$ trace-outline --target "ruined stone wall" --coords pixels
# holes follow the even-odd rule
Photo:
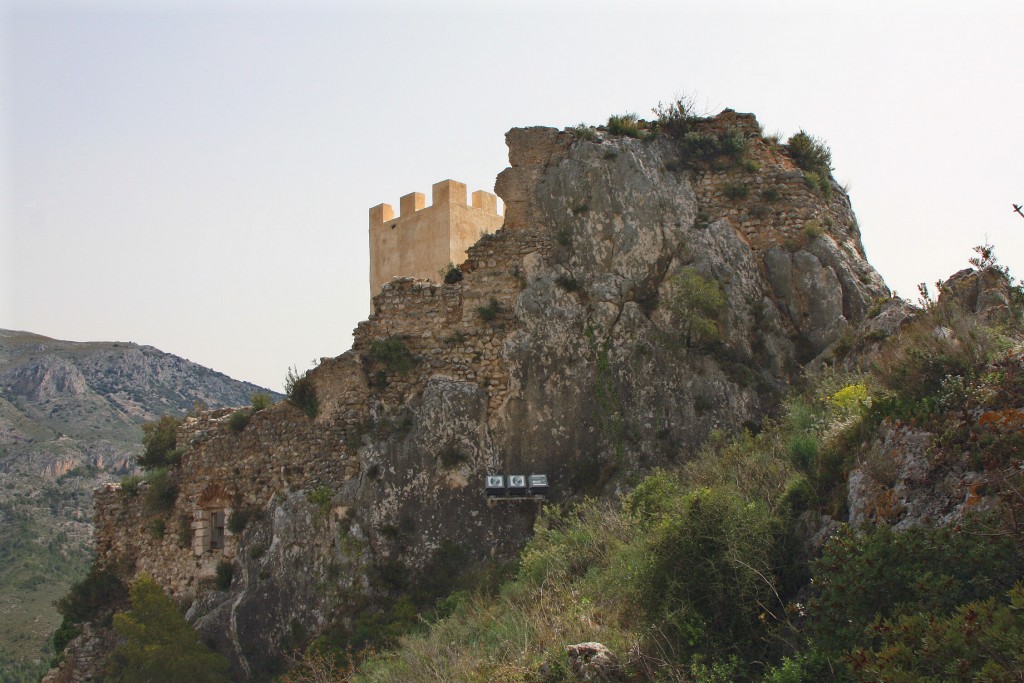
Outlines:
[[[353,353],[360,355],[368,376],[368,399],[392,410],[423,389],[426,381],[434,374],[475,383],[488,391],[490,411],[494,411],[505,398],[508,387],[508,376],[500,357],[502,342],[516,322],[513,313],[516,300],[525,283],[522,262],[525,255],[535,253],[544,256],[551,251],[550,238],[539,232],[505,230],[484,237],[470,249],[465,263],[461,266],[463,278],[460,282],[442,285],[405,278],[385,284],[381,293],[374,301],[374,314],[356,328]],[[407,373],[392,372],[386,363],[374,360],[373,344],[388,339],[398,339],[417,360],[415,367]]]
[[[246,515],[269,508],[275,497],[292,490],[314,490],[323,483],[349,480],[359,473],[358,461],[348,456],[342,429],[317,427],[301,411],[284,403],[253,414],[246,428],[238,433],[228,427],[230,409],[187,418],[178,430],[178,443],[188,446],[180,466],[171,472],[179,492],[172,509],[151,511],[146,505],[147,483],[142,482],[135,494],[123,490],[119,484],[107,484],[96,492],[95,538],[98,565],[113,569],[127,579],[144,571],[176,597],[190,597],[214,576],[218,562],[234,559],[237,550],[234,535],[225,527],[226,542],[224,548],[197,554],[194,539],[204,528],[196,513],[208,508],[226,512],[228,522],[239,511]]]
[[[848,197],[831,178],[824,179],[832,188],[828,197],[822,189],[809,184],[804,171],[797,166],[777,139],[763,137],[755,116],[726,110],[718,116],[695,124],[695,130],[704,134],[724,134],[730,129],[740,130],[748,144],[745,161],[726,170],[696,169],[694,183],[701,211],[698,220],[706,223],[726,218],[755,251],[763,252],[773,247],[781,247],[793,250],[804,245],[816,234],[832,234],[839,241],[860,244],[860,234]]]

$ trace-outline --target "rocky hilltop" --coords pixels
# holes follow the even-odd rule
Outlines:
[[[51,604],[87,566],[92,534],[92,490],[99,484],[130,472],[141,449],[142,422],[166,414],[183,415],[197,403],[213,408],[249,404],[253,392],[266,391],[152,347],[122,342],[85,343],[62,341],[26,332],[0,330],[0,537],[5,552],[0,568],[0,596],[3,606],[5,632],[0,638],[0,655],[6,658],[36,658],[56,624],[57,616]]]
[[[97,494],[97,566],[127,582],[145,571],[173,596],[191,605],[186,616],[231,661],[236,677],[262,679],[279,669],[281,655],[321,635],[353,634],[365,618],[438,575],[513,556],[528,538],[539,506],[535,500],[487,501],[482,488],[486,473],[545,473],[552,503],[625,490],[654,467],[687,461],[713,432],[759,425],[806,366],[843,341],[889,291],[865,257],[849,199],[823,166],[810,167],[787,146],[763,136],[753,115],[725,111],[715,118],[674,122],[685,130],[634,131],[636,137],[591,129],[523,128],[507,133],[510,166],[497,177],[496,189],[507,209],[503,228],[474,245],[451,285],[396,278],[374,300],[374,313],[356,329],[353,348],[308,372],[298,400],[254,413],[240,431],[223,410],[187,418],[176,433],[184,454],[173,473],[178,495],[170,509],[153,514],[139,497],[110,485]],[[58,681],[93,667],[110,634],[94,624],[69,649]],[[157,516],[163,535],[142,533]]]

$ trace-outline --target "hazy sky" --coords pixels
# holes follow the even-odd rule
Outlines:
[[[150,344],[242,379],[279,389],[290,364],[304,370],[318,357],[339,355],[351,346],[351,331],[368,313],[367,209],[412,191],[429,193],[432,182],[451,177],[488,191],[507,162],[504,132],[513,126],[603,123],[611,113],[649,114],[656,102],[689,92],[712,111],[725,107],[756,113],[766,131],[789,135],[803,128],[831,144],[837,180],[848,184],[869,258],[896,291],[913,299],[916,283],[946,277],[965,265],[973,247],[988,238],[1015,274],[1024,276],[1024,219],[1012,213],[1011,203],[1024,203],[1024,3],[1016,2],[679,2],[516,2],[300,2],[128,0],[121,2],[11,0],[0,6],[0,326],[74,340],[119,340]]]

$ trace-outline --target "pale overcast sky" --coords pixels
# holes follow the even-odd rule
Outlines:
[[[290,364],[304,370],[318,357],[339,355],[351,346],[351,331],[368,313],[367,210],[450,177],[489,191],[507,159],[503,135],[511,126],[603,123],[611,113],[648,114],[657,101],[692,92],[710,111],[726,107],[755,113],[767,131],[789,135],[804,127],[832,147],[836,179],[848,184],[868,255],[892,288],[913,299],[918,281],[934,282],[964,266],[973,246],[988,238],[1015,274],[1024,276],[1024,219],[1012,213],[1011,203],[1024,203],[1024,2],[657,2],[515,2],[333,2],[7,0],[0,12],[0,326],[71,340],[123,340],[153,345],[236,377],[279,389]]]

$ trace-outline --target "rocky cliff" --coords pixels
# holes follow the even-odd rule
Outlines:
[[[376,603],[456,564],[462,567],[512,555],[527,540],[538,505],[533,500],[487,502],[482,486],[485,473],[546,473],[554,502],[622,490],[654,466],[687,460],[712,432],[759,424],[806,365],[842,338],[888,290],[866,260],[848,198],[832,180],[800,168],[786,147],[763,137],[754,116],[727,111],[712,119],[688,122],[687,135],[647,134],[634,138],[594,130],[514,129],[507,134],[510,165],[497,179],[496,190],[507,206],[504,228],[471,247],[459,282],[441,285],[397,278],[374,299],[374,314],[357,328],[353,348],[308,373],[319,406],[313,418],[288,403],[257,412],[241,432],[228,426],[229,414],[214,412],[185,420],[177,439],[188,448],[174,476],[179,492],[172,511],[160,512],[162,535],[139,533],[154,524],[141,499],[111,486],[97,494],[97,563],[127,581],[144,570],[189,607],[188,619],[231,660],[238,676],[260,678],[273,671],[282,651],[303,645],[318,634],[349,631]],[[228,518],[222,545],[213,541],[221,511]]]

